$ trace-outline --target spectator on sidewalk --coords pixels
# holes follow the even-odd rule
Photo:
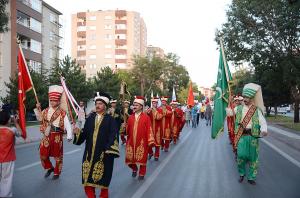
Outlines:
[[[203,102],[200,110],[201,115],[201,119],[204,119],[205,117],[205,105]]]
[[[78,111],[78,118],[77,122],[78,128],[82,129],[84,126],[86,118],[86,110],[85,105],[83,101],[80,101],[79,106],[77,109]]]
[[[13,116],[12,119],[7,111],[0,111],[0,166],[0,197],[11,197],[13,196],[12,189],[12,184],[14,169],[14,161],[16,160],[15,147],[14,149],[15,143],[15,136],[20,137],[21,135],[21,130],[17,120]],[[14,122],[15,127],[9,127],[11,120]]]
[[[206,122],[206,126],[208,126],[208,123],[211,127],[212,110],[211,105],[208,103],[206,106],[205,116]]]

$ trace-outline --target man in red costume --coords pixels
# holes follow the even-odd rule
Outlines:
[[[40,130],[44,137],[42,139],[40,145],[40,155],[41,163],[44,169],[47,170],[45,174],[45,178],[49,177],[52,172],[54,172],[54,175],[52,179],[58,179],[62,169],[63,161],[63,136],[65,129],[67,132],[67,139],[70,141],[73,135],[72,128],[70,122],[66,113],[67,107],[66,95],[65,94],[62,86],[53,85],[49,87],[49,107],[41,111],[37,112],[37,117],[41,122]],[[56,164],[54,169],[49,157],[54,157]],[[40,109],[40,104],[37,104],[37,108]]]
[[[178,103],[177,101],[173,101],[169,104],[172,106],[172,110],[171,123],[170,122],[171,126],[172,136],[174,144],[176,144],[178,139],[182,123],[183,112],[178,107]]]
[[[162,106],[159,108],[162,113],[162,141],[161,145],[165,152],[168,152],[169,148],[169,145],[172,137],[171,136],[171,128],[170,121],[171,123],[172,110],[170,106],[168,105],[167,104],[168,96],[167,98],[166,96],[161,98]]]
[[[157,107],[159,98],[155,97],[151,99],[152,103],[152,107],[147,110],[147,114],[149,115],[151,122],[151,124],[153,131],[155,146],[155,153],[154,155],[155,161],[158,161],[160,153],[160,149],[162,138],[162,130],[161,125],[162,113],[161,109],[158,109]],[[151,146],[149,149],[149,159],[151,159],[153,155],[153,149]]]
[[[136,177],[139,168],[139,180],[143,180],[146,173],[147,158],[148,154],[149,147],[154,146],[154,139],[152,130],[151,123],[149,116],[145,113],[143,111],[144,106],[145,102],[145,98],[141,96],[137,96],[133,103],[134,109],[133,107],[134,114],[130,115],[127,122],[127,130],[126,128],[127,133],[126,152],[125,162],[132,170],[132,177]]]

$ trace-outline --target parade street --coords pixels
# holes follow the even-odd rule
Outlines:
[[[294,138],[295,141],[300,141],[298,134],[290,133],[290,137],[283,138],[282,131],[272,132],[273,127],[270,128],[270,136],[267,137],[260,141],[260,160],[257,181],[257,185],[253,186],[248,183],[246,178],[242,184],[238,183],[238,173],[237,168],[228,138],[227,133],[222,134],[215,140],[211,140],[211,128],[205,125],[205,121],[200,121],[200,125],[195,129],[188,127],[184,128],[178,144],[176,145],[171,144],[171,150],[167,153],[163,152],[158,162],[156,162],[152,159],[148,162],[147,173],[144,181],[139,181],[131,177],[131,170],[124,164],[124,145],[120,145],[121,157],[115,160],[113,176],[109,190],[110,197],[117,198],[196,198],[200,197],[207,198],[278,198],[300,198],[300,175],[299,150],[298,144],[291,145],[285,144],[280,139]],[[64,143],[64,162],[62,174],[58,180],[53,181],[50,176],[47,180],[44,177],[44,171],[39,162],[39,146],[38,142],[20,145],[16,148],[17,156],[13,186],[15,198],[25,198],[29,197],[34,198],[62,198],[66,197],[79,198],[86,197],[81,182],[81,163],[84,146],[76,146],[66,141]]]

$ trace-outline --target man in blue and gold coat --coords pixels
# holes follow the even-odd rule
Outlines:
[[[119,157],[119,150],[117,136],[118,138],[118,125],[115,120],[111,115],[107,114],[107,108],[110,100],[110,96],[105,93],[101,93],[97,92],[94,99],[96,112],[91,113],[91,114],[87,119],[84,126],[83,130],[81,132],[77,127],[74,131],[75,134],[74,139],[74,144],[79,145],[85,142],[85,148],[83,156],[82,165],[82,183],[84,187],[86,194],[88,198],[95,197],[95,188],[101,188],[100,198],[108,198],[108,189],[112,176],[113,170],[114,158]]]

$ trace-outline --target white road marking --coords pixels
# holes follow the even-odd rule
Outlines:
[[[285,158],[295,165],[299,168],[300,168],[300,162],[295,159],[286,153],[284,152],[276,146],[268,141],[264,139],[261,139],[261,141],[268,145],[270,147],[278,153],[283,157]]]
[[[16,167],[16,171],[22,171],[30,168],[41,164],[41,163],[42,162],[38,161],[33,163],[17,168]],[[80,151],[82,149],[74,149],[76,150],[69,151],[63,154],[65,155],[69,155]]]
[[[133,198],[140,198],[144,196],[142,195],[146,192],[153,182],[164,168],[172,158],[180,147],[181,147],[188,138],[192,132],[193,131],[189,130],[187,135],[179,142],[181,144],[176,145],[176,146],[162,162],[155,170],[144,182],[134,194],[132,197]]]
[[[64,153],[65,155],[69,155],[75,153],[79,151],[81,151],[81,149],[77,149]]]
[[[295,139],[300,140],[300,135],[295,134],[281,129],[276,127],[270,126],[267,127],[273,132],[278,133],[285,136]]]
[[[16,171],[22,171],[30,168],[41,164],[39,160],[38,162],[35,162],[31,164],[24,166],[21,167],[16,169]]]

